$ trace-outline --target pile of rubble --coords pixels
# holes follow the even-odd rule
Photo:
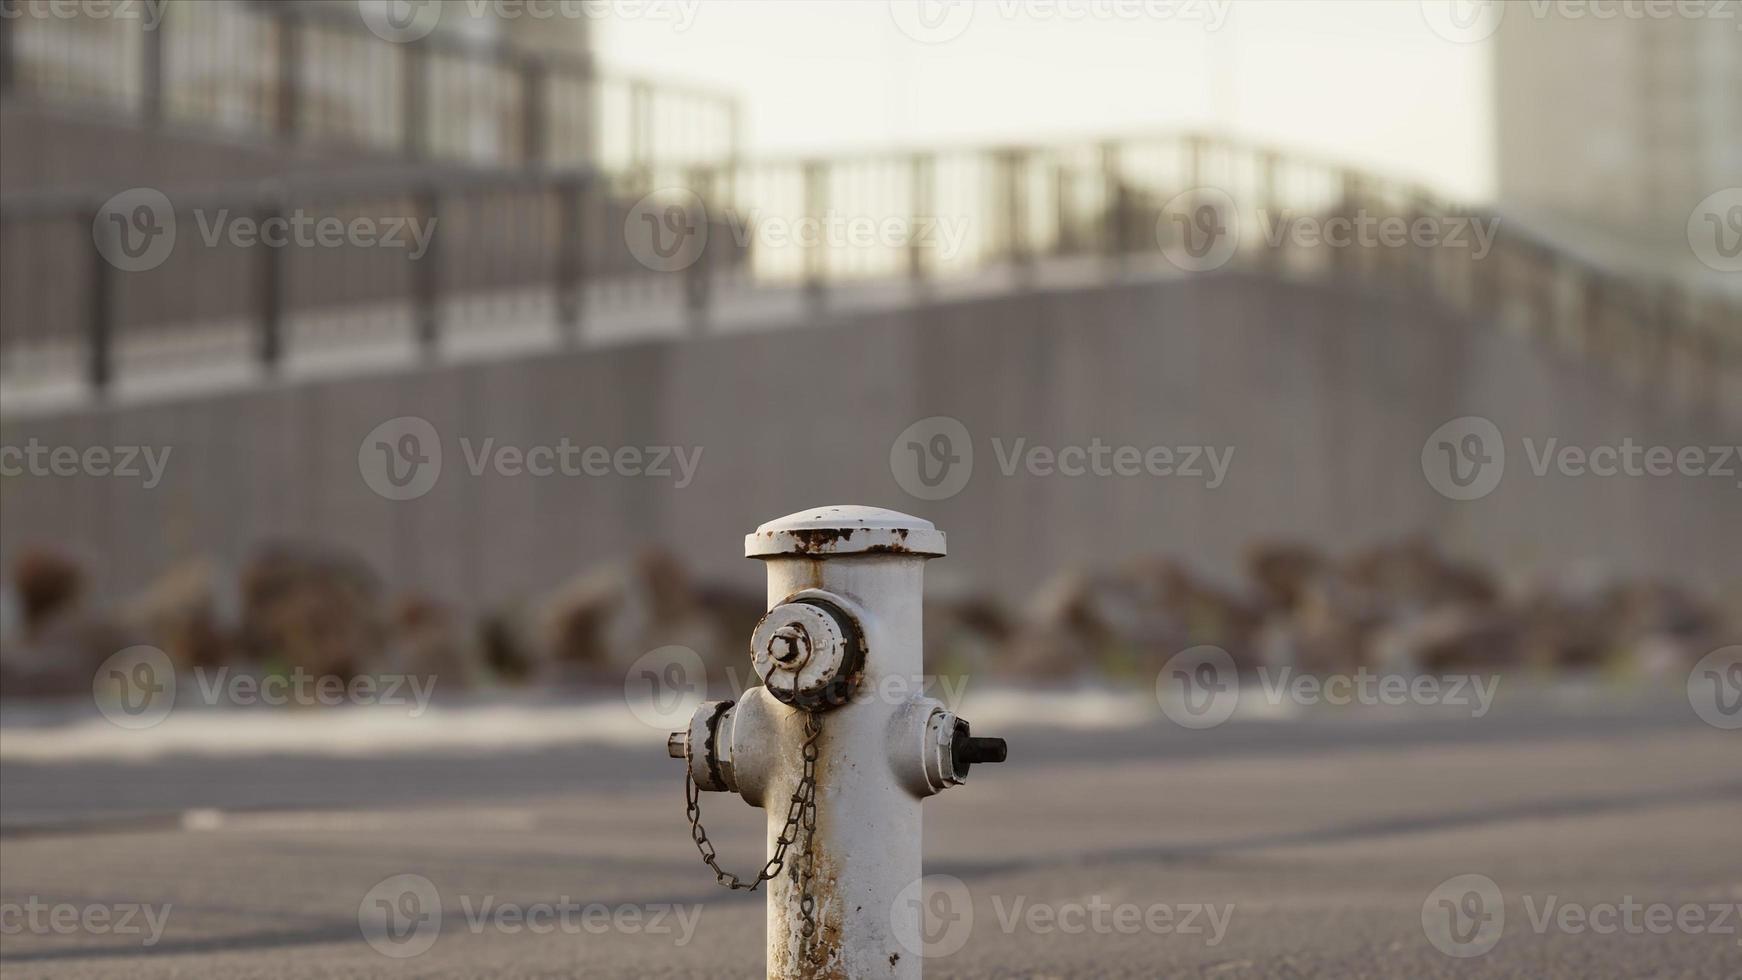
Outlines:
[[[1012,641],[1012,663],[1028,676],[1075,677],[1133,672],[1150,676],[1171,655],[1198,644],[1222,647],[1244,670],[1287,665],[1306,673],[1345,674],[1363,669],[1425,672],[1612,670],[1663,674],[1692,663],[1713,649],[1734,642],[1742,623],[1742,597],[1733,597],[1728,609],[1672,584],[1574,575],[1505,584],[1488,570],[1446,557],[1424,539],[1411,538],[1336,557],[1300,544],[1278,543],[1253,547],[1245,558],[1245,587],[1220,588],[1195,577],[1175,563],[1145,558],[1108,570],[1062,574],[1040,592]]]
[[[1026,681],[1151,681],[1162,663],[1181,650],[1205,644],[1224,648],[1243,669],[1290,665],[1303,672],[1621,669],[1666,674],[1738,638],[1742,597],[1732,597],[1728,608],[1669,583],[1570,576],[1544,581],[1503,583],[1490,571],[1446,557],[1423,539],[1407,539],[1337,557],[1300,544],[1270,542],[1249,551],[1241,583],[1214,583],[1175,561],[1149,556],[1111,567],[1062,572],[1014,610],[983,594],[933,592],[926,614],[926,661],[931,674]],[[259,549],[234,572],[206,559],[176,564],[147,588],[108,609],[91,608],[84,570],[64,555],[36,549],[16,558],[0,590],[0,696],[82,696],[104,658],[135,643],[157,646],[180,668],[219,667],[349,678],[386,672],[439,677],[444,692],[488,684],[575,688],[619,686],[639,655],[672,644],[695,650],[709,669],[711,690],[730,690],[749,682],[744,646],[764,606],[760,590],[737,590],[695,581],[673,556],[658,551],[598,566],[546,592],[488,611],[475,622],[428,596],[394,596],[373,569],[339,550],[299,544],[273,544]]]

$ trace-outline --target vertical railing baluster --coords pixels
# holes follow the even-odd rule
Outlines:
[[[288,143],[297,139],[299,127],[301,64],[303,41],[299,18],[290,5],[272,8],[276,11],[275,23],[277,34],[276,56],[277,60],[276,82],[277,86],[276,126],[279,137]]]
[[[585,251],[584,236],[587,225],[588,177],[566,177],[558,186],[557,200],[560,217],[560,243],[557,260],[556,276],[557,308],[562,342],[577,346],[583,341],[584,321],[584,273]]]
[[[1127,241],[1125,216],[1128,204],[1122,173],[1122,147],[1114,142],[1104,142],[1100,148],[1103,199],[1101,227],[1101,243],[1104,253],[1109,259],[1122,260],[1127,251]]]
[[[414,211],[430,230],[428,248],[419,258],[407,260],[413,265],[411,271],[413,314],[417,343],[421,356],[432,362],[439,356],[442,337],[440,306],[440,267],[442,259],[442,229],[440,223],[442,204],[439,192],[432,188],[419,193],[415,198]]]
[[[923,287],[933,274],[927,254],[929,243],[937,240],[938,229],[935,198],[936,182],[936,159],[933,154],[914,154],[909,161],[911,227],[908,242],[908,277],[915,287]]]
[[[161,124],[165,117],[164,34],[167,17],[161,17],[154,21],[143,21],[141,32],[140,79],[141,117],[147,128]]]
[[[523,56],[520,62],[519,72],[522,94],[522,166],[528,168],[535,168],[546,165],[549,148],[547,121],[549,117],[549,81],[547,67],[543,59],[535,54]]]
[[[1070,180],[1070,171],[1061,153],[1055,153],[1052,160],[1055,230],[1054,255],[1065,255],[1074,254],[1076,249],[1073,206],[1075,196]]]
[[[802,173],[804,212],[813,227],[820,228],[827,209],[828,181],[829,173],[822,161],[811,160],[802,164]],[[804,289],[809,307],[815,312],[820,312],[825,302],[825,281],[827,256],[819,234],[806,245],[804,255]]]
[[[714,198],[713,175],[705,168],[696,168],[687,175],[687,182],[690,189],[701,202],[701,213],[695,217],[704,230],[701,248],[685,271],[685,302],[691,332],[699,334],[705,331],[710,310],[712,277],[710,253],[719,255],[724,244],[718,240],[713,222],[712,211]]]
[[[1262,150],[1258,156],[1259,178],[1259,198],[1256,218],[1258,222],[1257,230],[1264,239],[1264,243],[1261,247],[1261,269],[1266,275],[1279,276],[1285,272],[1286,246],[1286,236],[1274,245],[1270,244],[1268,235],[1270,230],[1269,223],[1281,220],[1278,215],[1281,206],[1278,193],[1279,156],[1274,150]]]
[[[281,369],[284,350],[284,315],[287,298],[286,264],[289,260],[290,246],[288,242],[275,247],[262,240],[257,243],[256,286],[259,301],[257,353],[263,373],[268,376],[276,375]],[[280,202],[271,202],[257,209],[255,216],[259,228],[266,229],[283,219],[285,210]]]
[[[1031,250],[1028,238],[1028,208],[1026,179],[1027,163],[1026,151],[1012,147],[1000,155],[1001,180],[1005,194],[1004,200],[1007,257],[1019,286],[1031,285],[1033,271]]]
[[[118,300],[116,293],[119,287],[121,270],[108,259],[107,254],[120,254],[112,249],[93,248],[91,254],[89,301],[87,323],[87,379],[94,397],[101,398],[108,394],[113,378],[113,348]],[[101,210],[86,216],[84,227],[96,229],[96,234],[111,236],[117,243],[123,231],[112,223],[102,220],[109,215]]]
[[[400,97],[401,137],[401,151],[407,158],[418,159],[430,154],[432,141],[428,137],[428,85],[429,69],[425,45],[421,40],[400,45],[401,86]]]
[[[629,163],[632,169],[648,166],[651,161],[652,98],[648,83],[636,79],[629,84],[629,114],[630,130]]]

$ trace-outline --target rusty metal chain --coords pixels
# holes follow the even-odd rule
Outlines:
[[[699,790],[686,764],[686,808],[693,839],[703,860],[714,872],[718,883],[732,890],[756,891],[761,885],[779,875],[784,868],[788,848],[796,842],[799,829],[804,831],[802,871],[795,865],[794,874],[800,881],[800,908],[803,921],[802,934],[808,940],[815,932],[813,883],[814,877],[814,840],[816,817],[816,780],[817,740],[821,730],[820,713],[806,712],[805,730],[806,738],[802,747],[803,769],[801,780],[791,797],[785,824],[777,839],[774,852],[753,882],[747,884],[737,875],[722,869],[717,862],[717,854],[700,821]]]

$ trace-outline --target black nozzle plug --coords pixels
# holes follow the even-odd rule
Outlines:
[[[970,737],[959,741],[954,746],[954,759],[959,764],[1002,763],[1007,760],[1007,744],[1004,739],[985,737]]]
[[[971,765],[983,763],[1004,763],[1007,758],[1007,742],[1002,738],[974,737],[969,734],[968,724],[958,719],[951,749],[953,768],[958,776],[965,776]]]

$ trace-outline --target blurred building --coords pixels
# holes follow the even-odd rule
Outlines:
[[[1737,289],[1734,279],[1700,263],[1688,246],[1689,215],[1713,193],[1742,183],[1742,34],[1735,18],[1681,16],[1574,16],[1550,7],[1540,17],[1534,5],[1508,4],[1495,39],[1499,198],[1503,210],[1602,264],[1697,282],[1711,288]]]

